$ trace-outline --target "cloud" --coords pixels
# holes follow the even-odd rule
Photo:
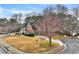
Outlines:
[[[0,18],[9,18],[14,14],[21,13],[25,15],[28,13],[36,12],[40,12],[39,11],[31,10],[24,10],[26,9],[23,10],[15,8],[10,8],[12,9],[8,8],[10,9],[6,8],[0,7]]]
[[[21,10],[15,9],[11,9],[10,12],[15,13],[21,13],[25,14],[33,12],[32,10]]]
[[[5,8],[0,7],[0,18],[6,18],[10,16],[10,12],[9,14],[10,10]]]

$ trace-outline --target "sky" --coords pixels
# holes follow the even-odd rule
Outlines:
[[[42,12],[43,9],[49,6],[56,6],[56,4],[0,4],[0,18],[4,18],[2,17],[8,18],[12,16],[13,14],[17,13],[21,13],[25,14],[33,12],[38,12],[36,13]],[[79,6],[79,4],[65,4],[65,6],[69,8],[69,9],[74,8]]]

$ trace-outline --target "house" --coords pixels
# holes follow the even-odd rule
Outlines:
[[[30,23],[28,23],[26,27],[21,29],[19,33],[21,34],[25,34],[34,33],[34,31]]]

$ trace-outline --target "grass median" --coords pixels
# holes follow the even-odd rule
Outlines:
[[[43,40],[36,37],[31,37],[22,35],[18,35],[16,36],[10,36],[4,37],[5,40],[4,41],[17,49],[21,51],[26,52],[33,53],[44,52],[51,49],[55,48],[59,46],[59,44],[57,43],[52,42],[52,45],[50,49],[49,44],[50,43],[46,40]]]

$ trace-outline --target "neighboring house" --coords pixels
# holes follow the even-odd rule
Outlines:
[[[77,31],[72,31],[69,33],[73,36],[76,36],[77,35]]]
[[[9,33],[14,31],[18,28],[13,25],[6,25],[4,26],[0,26],[0,32],[1,34],[8,33]]]
[[[4,27],[0,27],[0,34],[3,34],[8,32],[7,28],[6,27],[5,25]]]
[[[0,34],[4,33],[3,28],[4,27],[0,27]]]

